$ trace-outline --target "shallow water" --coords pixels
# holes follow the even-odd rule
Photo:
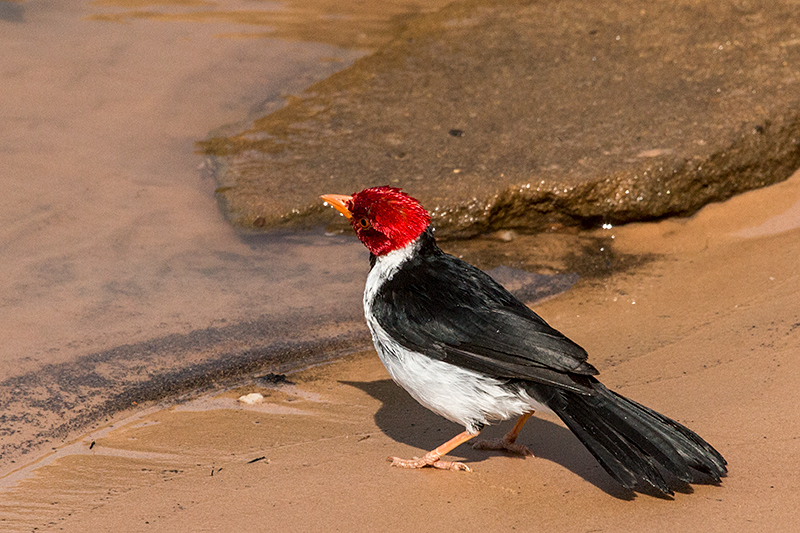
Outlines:
[[[89,19],[110,9],[90,3],[39,2],[18,4],[19,22],[3,22],[1,64],[4,101],[0,122],[0,142],[7,189],[0,204],[3,263],[0,347],[0,379],[124,342],[195,329],[246,316],[256,316],[279,308],[312,305],[321,297],[291,290],[292,279],[322,276],[324,269],[312,252],[314,239],[243,241],[219,217],[203,161],[194,151],[194,143],[213,128],[239,121],[280,100],[280,95],[345,66],[364,53],[313,43],[295,43],[271,39],[231,39],[217,35],[241,30],[244,24],[135,21],[116,23]]]
[[[82,407],[124,385],[143,383],[160,372],[205,361],[203,357],[180,356],[182,347],[209,348],[231,354],[260,335],[290,336],[331,317],[344,321],[358,315],[362,274],[367,270],[366,253],[354,240],[324,235],[323,230],[268,236],[243,235],[234,231],[221,216],[213,194],[212,163],[196,153],[194,144],[213,131],[235,131],[250,120],[281,106],[285,97],[352,63],[391,35],[392,17],[405,8],[392,4],[382,12],[341,18],[357,35],[345,49],[321,33],[316,43],[301,40],[323,16],[324,1],[302,6],[272,2],[163,2],[102,0],[95,2],[0,2],[0,74],[3,98],[0,108],[0,160],[6,192],[0,196],[0,246],[3,269],[0,285],[0,396],[3,405],[1,462],[21,443],[34,444],[34,435],[87,414]],[[264,338],[262,343],[275,345],[281,338]]]

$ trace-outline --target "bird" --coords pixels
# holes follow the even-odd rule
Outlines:
[[[428,467],[470,472],[468,464],[442,458],[456,447],[476,437],[487,424],[517,417],[516,423],[503,438],[478,442],[472,447],[532,456],[529,449],[515,441],[525,423],[537,411],[553,413],[562,420],[614,480],[627,489],[641,490],[648,485],[671,497],[676,483],[665,472],[684,483],[718,483],[728,473],[724,457],[696,433],[672,419],[606,388],[597,378],[598,370],[588,362],[587,351],[554,328],[482,270],[441,250],[434,236],[430,214],[418,201],[397,187],[377,186],[350,195],[326,194],[320,198],[345,216],[368,251],[370,266],[363,298],[365,319],[378,355],[392,379],[424,407],[465,428],[463,432],[423,456],[410,459],[388,457],[394,467],[414,469]]]

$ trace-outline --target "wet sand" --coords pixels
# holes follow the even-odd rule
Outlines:
[[[392,382],[371,350],[288,375],[289,383],[270,384],[254,379],[162,409],[152,409],[95,434],[85,435],[35,469],[24,472],[3,493],[2,514],[5,530],[122,531],[202,531],[206,530],[319,531],[519,530],[528,531],[785,531],[797,523],[800,485],[795,474],[800,445],[800,424],[793,407],[800,402],[800,365],[797,358],[800,328],[800,173],[786,182],[708,206],[690,219],[632,225],[593,232],[613,235],[614,247],[622,252],[653,255],[653,261],[601,280],[583,279],[565,293],[533,307],[549,322],[587,348],[606,385],[690,426],[720,450],[729,461],[730,473],[720,486],[695,485],[690,492],[678,492],[673,500],[619,489],[559,421],[543,416],[530,421],[520,438],[538,457],[523,459],[459,447],[451,455],[470,464],[474,473],[398,470],[385,463],[386,455],[416,456],[454,435],[459,428],[424,410]],[[245,407],[235,399],[252,391],[264,394],[265,402]],[[487,435],[501,435],[506,425],[488,428]]]

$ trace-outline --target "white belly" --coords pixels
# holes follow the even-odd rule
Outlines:
[[[478,432],[482,426],[494,421],[507,419],[532,411],[550,410],[534,400],[523,389],[504,386],[501,381],[405,349],[390,339],[383,329],[373,320],[368,320],[374,343],[379,356],[393,380],[402,387],[423,406],[456,423],[463,425],[468,431]]]

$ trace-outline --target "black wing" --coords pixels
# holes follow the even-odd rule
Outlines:
[[[404,263],[391,279],[384,283],[376,295],[372,310],[374,317],[389,335],[406,348],[443,361],[499,378],[531,380],[587,392],[579,375],[596,375],[598,370],[586,362],[587,354],[585,350],[549,325],[485,273],[470,265],[441,251],[429,235],[423,234],[423,242],[418,254]]]

